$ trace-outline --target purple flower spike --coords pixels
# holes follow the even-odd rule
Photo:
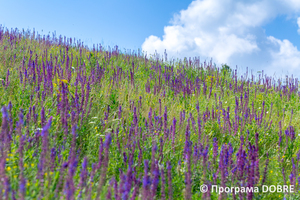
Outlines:
[[[213,156],[214,160],[215,160],[218,154],[218,145],[217,138],[214,138],[213,141],[214,141],[213,144]]]
[[[111,135],[112,134],[108,134],[107,136],[106,134],[105,143],[104,141],[104,146],[105,148],[109,148],[110,145],[112,140]]]
[[[148,174],[149,162],[148,160],[144,160],[144,170],[143,185],[143,194],[145,198],[148,198],[150,185],[151,185],[151,180]]]
[[[167,163],[167,167],[168,181],[168,196],[170,200],[173,199],[173,195],[172,182],[171,168],[171,164],[169,160]]]

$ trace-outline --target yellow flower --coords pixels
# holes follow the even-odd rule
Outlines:
[[[14,175],[14,178],[17,178],[17,175]]]
[[[62,83],[60,82],[68,83],[68,81],[64,79],[58,79],[58,82]]]
[[[34,167],[34,164],[32,162],[31,167]]]
[[[25,163],[24,166],[25,167],[29,166]]]
[[[16,166],[12,167],[15,169],[18,167]]]
[[[54,172],[50,172],[50,175],[54,174],[52,173]]]
[[[10,171],[12,169],[9,167],[7,167],[7,171]]]
[[[47,173],[45,173],[45,176],[47,176]]]
[[[68,81],[64,79],[61,79],[62,82],[67,83],[68,83]]]
[[[6,158],[6,161],[9,161],[9,158]]]
[[[30,186],[30,183],[28,181],[27,186]]]

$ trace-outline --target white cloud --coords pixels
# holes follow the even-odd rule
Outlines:
[[[270,51],[272,58],[272,62],[268,69],[267,70],[274,73],[277,72],[273,69],[281,69],[285,74],[289,73],[289,75],[293,74],[299,76],[300,62],[300,53],[297,48],[290,41],[286,40],[282,41],[271,36],[270,37],[269,35],[268,40],[278,47],[279,47],[279,50],[272,50]]]
[[[232,65],[247,66],[257,69],[266,69],[266,71],[279,70],[286,70],[287,62],[290,67],[289,72],[293,71],[296,72],[295,68],[300,68],[300,53],[294,45],[286,39],[282,41],[273,37],[266,36],[262,26],[270,22],[279,15],[293,16],[296,14],[300,15],[300,0],[205,0],[196,0],[191,3],[186,10],[182,10],[171,19],[171,25],[164,27],[164,34],[161,38],[152,35],[145,39],[141,48],[149,54],[153,54],[156,49],[161,56],[166,48],[169,57],[188,57],[199,56],[208,59],[212,58],[216,63],[227,63]],[[300,17],[298,19],[299,33],[300,35]]]

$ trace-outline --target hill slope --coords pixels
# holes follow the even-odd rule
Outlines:
[[[237,71],[224,66],[220,69],[213,67],[211,63],[202,63],[197,59],[191,59],[178,62],[167,62],[157,58],[148,59],[142,55],[121,53],[116,46],[113,50],[106,50],[100,45],[91,50],[79,43],[75,43],[70,39],[42,37],[33,33],[15,30],[8,31],[1,27],[0,32],[0,103],[2,107],[0,145],[0,186],[2,198],[33,199],[43,198],[48,199],[122,199],[233,199],[246,198],[267,199],[288,198],[291,194],[262,192],[262,185],[293,185],[298,195],[299,141],[299,103],[298,80],[287,78],[284,83],[264,75],[257,77],[247,74],[237,78]],[[228,193],[220,191],[226,187],[257,187],[259,192],[250,192],[232,191]],[[208,187],[208,192],[202,194],[198,188],[205,183]],[[219,189],[212,192],[213,185],[217,185]]]

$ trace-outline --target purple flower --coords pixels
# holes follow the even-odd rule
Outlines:
[[[217,138],[214,138],[213,141],[213,155],[214,161],[217,156],[218,154],[218,145]]]
[[[105,138],[104,147],[108,149],[110,145],[112,140],[110,132],[109,134],[107,134]]]
[[[151,184],[151,180],[148,174],[149,162],[148,160],[144,160],[144,171],[143,184],[143,188],[144,192],[143,192],[145,197],[149,196],[148,195],[149,188]]]
[[[168,191],[169,199],[172,199],[173,197],[172,181],[171,166],[171,162],[169,161],[167,162],[167,166],[168,182]]]
[[[126,152],[123,152],[123,158],[125,164],[127,160],[127,156]]]
[[[86,181],[88,173],[87,168],[88,160],[87,162],[87,157],[84,157],[84,159],[82,163],[82,167],[80,177],[80,183],[81,191],[86,185]]]
[[[7,110],[7,107],[3,106],[1,110],[2,114],[2,118],[6,118],[8,121],[9,117]]]

